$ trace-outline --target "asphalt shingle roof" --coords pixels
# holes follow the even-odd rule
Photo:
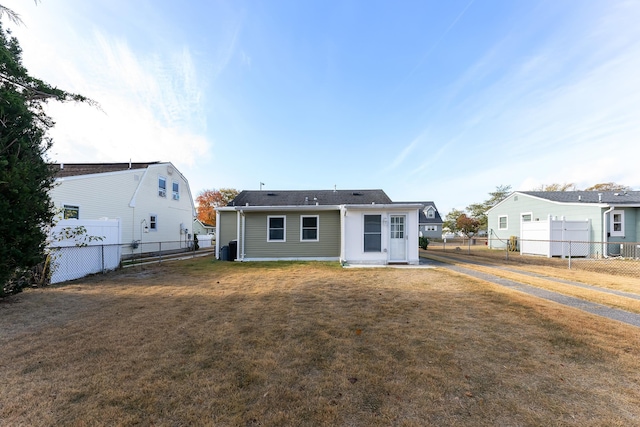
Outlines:
[[[640,204],[640,191],[554,191],[521,191],[519,193],[541,198],[555,202],[570,203],[600,203],[620,205],[623,204]],[[599,194],[601,194],[601,201]]]
[[[125,162],[127,163],[54,163],[49,165],[55,172],[55,177],[60,178],[74,176],[113,172],[123,171],[133,169],[144,169],[151,165],[161,163],[159,162],[135,163]]]
[[[372,190],[287,190],[283,191],[269,190],[253,191],[249,190],[245,190],[239,193],[229,206],[243,206],[248,203],[251,206],[293,206],[316,205],[332,205],[355,204],[388,204],[392,203],[391,199],[380,189]]]

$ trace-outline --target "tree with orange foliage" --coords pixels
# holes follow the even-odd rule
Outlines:
[[[226,206],[240,193],[236,189],[228,188],[222,188],[217,190],[211,189],[202,190],[196,198],[197,208],[197,218],[202,222],[209,225],[216,225],[216,208]]]

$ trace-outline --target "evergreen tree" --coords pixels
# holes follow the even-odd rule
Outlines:
[[[45,227],[51,223],[53,216],[53,207],[48,194],[53,184],[53,171],[48,167],[46,154],[52,143],[46,132],[55,124],[44,112],[43,106],[48,100],[93,102],[82,96],[65,92],[30,76],[21,61],[21,49],[17,41],[0,23],[0,297],[8,291],[8,284],[16,274],[33,267],[42,261],[46,236]]]

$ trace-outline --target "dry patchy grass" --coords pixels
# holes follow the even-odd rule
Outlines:
[[[304,263],[225,263],[202,259],[123,271],[46,289],[29,291],[1,302],[0,424],[15,425],[357,425],[425,426],[430,425],[628,425],[640,423],[640,358],[638,329],[440,270],[394,269],[341,269],[334,264]]]
[[[588,272],[555,267],[552,265],[522,264],[520,260],[513,263],[484,255],[480,250],[470,255],[458,253],[435,251],[422,251],[421,255],[427,258],[458,265],[471,269],[501,277],[585,300],[636,313],[640,313],[640,283],[638,278],[608,275],[602,273]],[[557,278],[591,286],[592,288],[581,287],[555,280]],[[605,290],[621,291],[630,294],[631,296],[616,295]],[[476,261],[481,261],[483,265],[472,264]]]

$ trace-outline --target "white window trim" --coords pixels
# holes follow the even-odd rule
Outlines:
[[[267,216],[267,225],[266,223],[267,231],[266,229],[267,235],[267,242],[286,242],[286,215],[271,215]],[[283,239],[276,239],[272,240],[270,237],[270,219],[272,218],[282,218],[283,220]]]
[[[432,207],[430,207],[426,209],[425,215],[426,217],[431,219],[435,218],[435,209]]]
[[[163,176],[159,175],[158,178],[157,185],[158,185],[157,189],[158,193],[157,193],[159,197],[163,197],[166,198],[167,188],[167,178]],[[159,184],[161,179],[163,179],[165,183],[164,193],[162,193],[163,190],[161,189]]]
[[[533,222],[533,216],[532,212],[524,212],[520,214],[520,218],[521,222]],[[529,215],[531,219],[528,221],[524,221],[523,217],[527,215]]]
[[[621,210],[617,209],[610,212],[610,235],[616,237],[624,237],[625,235],[625,219],[624,210]],[[621,230],[619,231],[614,231],[614,215],[617,215],[615,214],[620,214],[621,218],[620,225],[621,223]]]
[[[76,219],[80,219],[80,205],[74,204],[63,204],[62,211],[62,218],[65,219],[65,212],[67,208],[76,208],[78,212],[78,218]]]
[[[498,229],[501,230],[507,230],[508,228],[508,215],[499,215],[498,218]],[[505,223],[505,227],[501,227],[500,225],[501,221],[500,222],[501,218],[505,218],[506,219]]]
[[[384,225],[387,220],[384,215],[376,213],[369,214],[363,214],[362,219],[362,245],[363,253],[383,253],[383,242],[384,234],[383,230],[385,229]],[[380,251],[367,251],[365,245],[364,241],[367,234],[380,234]],[[364,230],[365,224],[365,216],[380,216],[380,231],[375,233],[371,232],[367,232]]]
[[[174,200],[179,201],[180,197],[180,183],[177,181],[172,181],[172,200]],[[178,190],[176,193],[173,189],[173,186],[177,184],[178,186]]]
[[[148,222],[148,228],[149,232],[157,232],[158,230],[158,215],[154,213],[150,213],[149,215]],[[152,228],[151,225],[152,224],[151,217],[155,217],[155,228]]]
[[[319,240],[319,226],[320,222],[319,219],[319,215],[301,215],[300,218],[300,241],[303,242],[318,242]],[[316,239],[304,239],[303,236],[303,219],[305,218],[316,218]]]

